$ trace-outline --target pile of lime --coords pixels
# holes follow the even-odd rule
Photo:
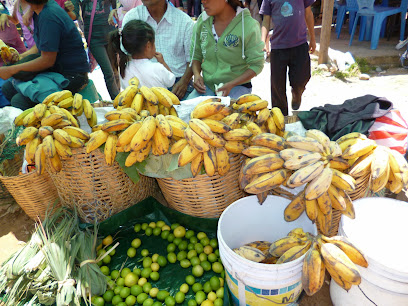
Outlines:
[[[141,264],[135,266],[133,271],[127,267],[117,270],[110,271],[108,266],[116,251],[112,251],[99,262],[100,268],[108,281],[108,288],[103,296],[93,296],[92,303],[97,306],[102,306],[110,304],[120,306],[140,305],[145,306],[156,306],[163,305],[170,306],[187,303],[188,306],[200,305],[205,306],[223,306],[224,290],[224,269],[219,254],[217,238],[210,239],[205,232],[196,233],[178,224],[168,225],[163,221],[149,223],[137,224],[133,227],[135,232],[147,236],[159,236],[168,243],[166,256],[158,254],[153,254],[146,249],[142,249],[142,241],[139,237],[134,239],[127,251],[127,262],[132,260],[138,252],[142,257]],[[155,284],[160,278],[160,269],[169,264],[177,264],[183,269],[191,268],[191,275],[188,275],[176,293],[172,295],[168,291],[159,289]],[[97,255],[102,256],[111,249],[113,242],[113,237],[108,235],[97,249]],[[200,283],[196,278],[201,278],[205,272],[214,271],[214,276],[204,283]],[[191,297],[190,300],[186,301],[187,295]]]

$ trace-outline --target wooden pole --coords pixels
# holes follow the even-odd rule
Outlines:
[[[333,13],[334,4],[334,0],[322,0],[323,4],[323,8],[322,25],[320,39],[320,45],[318,63],[321,64],[327,64],[329,60],[328,53],[328,49],[330,45],[331,29]]]

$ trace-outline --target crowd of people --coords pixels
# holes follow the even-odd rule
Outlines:
[[[270,55],[272,104],[280,108],[284,114],[289,114],[286,93],[286,72],[289,68],[289,78],[292,89],[292,109],[299,109],[302,94],[310,77],[310,62],[309,51],[314,52],[315,46],[313,16],[310,7],[314,0],[266,0],[260,1],[218,0],[118,0],[55,0],[4,0],[12,3],[4,2],[0,18],[0,37],[7,45],[16,49],[19,58],[7,59],[0,68],[1,87],[0,106],[11,105],[24,110],[40,102],[52,90],[70,89],[74,94],[84,89],[88,83],[88,75],[95,62],[101,67],[109,94],[112,100],[117,96],[121,89],[126,87],[129,79],[135,76],[139,78],[141,85],[167,87],[182,100],[194,98],[201,95],[220,95],[235,98],[252,92],[251,80],[262,71],[266,56]],[[15,27],[20,24],[22,37]]]

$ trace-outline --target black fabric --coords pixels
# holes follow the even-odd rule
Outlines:
[[[288,115],[288,105],[286,93],[286,80],[287,68],[289,68],[289,79],[291,87],[298,95],[300,97],[304,90],[310,78],[310,64],[309,47],[307,43],[292,48],[282,49],[272,49],[270,55],[271,83],[271,96],[272,106],[280,108],[284,116]]]
[[[385,115],[393,108],[393,104],[385,98],[381,98],[371,95],[362,96],[347,100],[342,105],[335,105],[327,104],[322,107],[317,107],[313,108],[309,111],[299,112],[298,116],[305,129],[319,129],[328,135],[330,139],[335,140],[348,133],[353,132],[359,132],[367,135],[369,129],[377,118]]]

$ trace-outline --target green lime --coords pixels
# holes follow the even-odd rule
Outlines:
[[[138,285],[135,285],[131,287],[131,293],[132,295],[137,297],[139,294],[143,292],[142,286]]]
[[[196,277],[201,277],[203,275],[204,271],[204,269],[200,266],[202,265],[197,265],[193,267],[192,270],[192,274]]]
[[[179,250],[182,251],[187,250],[188,244],[188,242],[184,240],[183,241],[182,240],[178,246]]]
[[[103,263],[105,264],[109,264],[111,261],[111,256],[110,255],[106,255],[102,260]]]
[[[140,231],[142,227],[141,224],[137,224],[134,226],[134,230],[136,233]]]
[[[147,278],[143,277],[139,279],[138,284],[139,286],[143,286],[146,282],[147,284]]]
[[[127,274],[125,278],[125,286],[130,287],[136,285],[139,279],[139,278],[135,273],[131,272]]]
[[[159,290],[158,288],[152,288],[149,292],[149,296],[153,297],[151,298],[156,298],[157,294],[158,294]]]
[[[207,237],[206,237],[202,239],[201,238],[200,243],[204,246],[205,246],[209,245],[210,241],[211,240]]]
[[[169,297],[169,292],[164,290],[160,290],[157,295],[157,299],[160,301],[164,301],[165,300],[168,295]]]
[[[138,276],[142,275],[141,274],[141,271],[143,271],[139,268],[135,267],[133,271],[133,273],[134,273]]]
[[[127,252],[127,256],[130,258],[132,258],[136,256],[136,249],[132,247],[128,249]]]
[[[217,276],[213,276],[212,278],[211,276],[210,282],[209,280],[211,287],[211,289],[215,291],[217,291],[220,287],[220,280]]]
[[[185,238],[188,239],[189,239],[195,235],[193,234],[195,234],[193,230],[188,230],[185,235]]]
[[[121,302],[116,305],[118,306],[126,306],[128,305],[124,302]]]
[[[182,259],[180,262],[181,267],[184,268],[189,268],[191,266],[191,262],[187,259]]]
[[[131,295],[129,295],[126,299],[125,301],[126,305],[131,306],[135,305],[137,300],[135,296]]]
[[[108,276],[105,276],[106,281],[112,280],[111,276],[110,275],[106,275]]]
[[[124,286],[125,282],[125,279],[122,277],[118,278],[116,281],[116,285],[119,286]]]
[[[206,298],[206,294],[202,291],[198,291],[195,296],[195,301],[196,299],[197,304],[201,305],[202,303]]]
[[[159,221],[157,221],[156,224],[157,227],[162,228],[165,224],[165,222],[161,220]]]
[[[204,248],[204,253],[208,255],[212,253],[213,251],[213,247],[209,245],[206,245]]]
[[[123,287],[120,292],[120,297],[124,299],[130,295],[130,288],[126,287]]]
[[[204,249],[204,247],[200,244],[202,243],[196,243],[195,246],[195,250],[196,250],[198,254],[203,253]]]
[[[101,249],[97,251],[97,255],[98,257],[106,253],[106,250],[105,249]]]
[[[194,285],[193,283],[192,289],[194,293],[198,293],[196,292],[201,291],[203,290],[203,286],[199,283],[195,283]]]
[[[225,278],[225,270],[222,270],[221,274],[220,272],[220,277]]]
[[[180,286],[180,291],[184,293],[185,294],[187,294],[189,290],[189,288],[188,284],[185,283]]]
[[[171,254],[170,252],[167,256],[168,261],[171,263],[175,263],[177,261],[177,257],[176,254],[171,252]]]
[[[189,251],[194,250],[194,244],[193,243],[189,243],[187,249]]]
[[[179,304],[182,304],[184,302],[185,298],[185,293],[184,293],[180,291],[181,292],[177,292],[175,296],[175,302]]]
[[[221,299],[225,298],[224,297],[224,287],[220,287],[216,292],[217,297]]]
[[[213,253],[209,254],[208,255],[208,261],[210,261],[212,263],[216,261],[217,261],[217,256]]]
[[[111,255],[109,256],[114,256],[116,254],[116,250],[114,248],[109,254]],[[108,246],[106,250],[108,251],[112,249],[113,246],[111,245],[109,246]]]
[[[194,244],[198,243],[198,241],[197,237],[194,236],[190,238],[190,243]]]
[[[174,229],[173,234],[174,232],[175,237],[179,238],[183,238],[184,237],[186,233],[186,229],[182,226],[178,226],[178,227]]]
[[[103,267],[100,267],[101,272],[105,275],[108,276],[110,274],[109,267],[105,266],[101,266]]]
[[[121,273],[121,277],[124,278],[127,274],[131,272],[131,269],[126,267],[122,269]]]
[[[182,241],[182,239],[180,238],[175,238],[173,242],[177,247]]]
[[[191,257],[190,261],[193,267],[199,265],[200,265],[201,262],[199,258],[197,256],[192,258]]]
[[[123,286],[117,286],[116,288],[115,286],[114,293],[115,295],[119,295],[121,290],[122,290]]]
[[[171,225],[171,230],[175,230],[179,225],[180,227],[180,224],[176,223],[172,224]]]
[[[94,304],[92,305],[99,306],[104,306],[105,302],[103,298],[99,296],[95,296],[95,298],[94,298],[92,303]]]
[[[107,282],[108,288],[110,289],[114,289],[116,286],[116,284],[114,280],[111,280]]]
[[[197,256],[197,252],[194,250],[190,250],[187,255],[188,260],[189,259],[193,259],[192,258]]]
[[[145,257],[149,255],[149,251],[147,249],[143,249],[141,252],[141,254],[144,258]]]
[[[211,263],[208,261],[202,261],[200,265],[203,267],[204,271],[209,272],[207,271],[211,271],[212,267]]]
[[[142,306],[152,306],[154,304],[154,300],[151,298],[146,299],[143,303]]]
[[[195,282],[195,277],[192,275],[188,275],[185,280],[188,285],[192,286]]]
[[[116,305],[115,306],[122,302],[123,300],[119,295],[115,295],[112,299],[112,305]]]
[[[209,281],[208,281],[204,283],[203,287],[203,291],[208,294],[208,293],[212,291],[211,286]]]
[[[149,283],[145,283],[143,286],[143,291],[148,294],[152,288],[152,285]]]
[[[219,277],[220,283],[220,287],[224,287],[224,279],[221,277]]]
[[[217,299],[217,296],[215,292],[212,291],[208,293],[207,298],[209,300],[213,302]]]
[[[174,234],[172,233],[170,233],[167,238],[168,242],[173,242],[175,238]]]
[[[148,257],[147,257],[143,259],[143,263],[142,264],[144,268],[146,268],[150,267],[153,262],[152,258]]]
[[[208,258],[207,255],[208,254],[202,253],[198,255],[200,256],[199,257],[200,261],[207,261]]]
[[[144,292],[140,293],[137,297],[137,303],[139,304],[143,304],[143,303],[148,297],[149,296],[145,293]]]
[[[214,253],[218,258],[220,256],[219,251],[219,249],[216,249],[214,252]]]
[[[159,255],[160,254],[155,253],[154,255],[153,253],[152,259],[153,263],[157,263]]]
[[[163,256],[159,256],[157,262],[160,266],[161,267],[165,267],[167,264],[167,259]]]
[[[103,299],[106,301],[104,302],[111,303],[112,300],[114,296],[115,295],[113,290],[107,290],[103,295]]]
[[[141,273],[141,276],[145,278],[149,278],[149,277],[152,272],[151,268],[149,267],[145,268],[144,268]]]
[[[214,306],[223,306],[223,300],[221,298],[217,298],[214,302]]]
[[[213,302],[207,299],[205,300],[201,303],[201,306],[213,306]]]
[[[99,267],[103,265],[103,261],[98,261],[97,264]]]
[[[120,274],[118,270],[115,270],[111,271],[111,277],[113,280],[117,279],[120,275]]]
[[[167,231],[162,231],[161,233],[161,237],[162,239],[167,240],[168,237],[170,233],[170,231],[166,230]]]
[[[214,249],[218,247],[218,242],[216,238],[212,238],[210,241],[210,244],[213,248]]]
[[[152,272],[150,275],[150,279],[153,281],[158,281],[160,277],[160,274],[156,271]]]
[[[141,229],[143,230],[146,230],[148,226],[148,223],[144,223],[141,225]]]
[[[151,268],[153,272],[155,272],[159,271],[160,267],[160,266],[157,262],[153,262],[150,267]]]
[[[153,232],[153,228],[149,227],[147,227],[145,231],[145,233],[147,236],[151,236]]]
[[[157,227],[153,229],[153,235],[155,236],[159,236],[161,233],[161,228],[159,227]]]
[[[142,242],[141,243],[141,239],[137,238],[136,237],[133,241],[132,239],[131,246],[136,249],[140,247]]]
[[[224,269],[222,264],[218,262],[214,262],[212,265],[212,270],[216,273],[221,273]]]
[[[164,301],[166,306],[174,306],[176,302],[174,298],[175,297],[169,296],[168,295],[165,299],[165,301]]]
[[[167,250],[168,253],[175,252],[176,248],[176,245],[174,243],[170,243],[169,245],[168,243]]]
[[[191,299],[192,300],[189,300],[187,305],[190,306],[197,306],[197,302],[195,300]]]
[[[187,258],[187,253],[184,251],[180,251],[177,255],[177,260],[180,261]]]
[[[156,228],[156,223],[154,222],[150,222],[149,225],[149,227],[153,228],[152,229]]]
[[[202,232],[200,232],[197,234],[197,238],[200,240],[207,237],[206,233]]]
[[[168,231],[167,230],[170,231],[171,231],[171,227],[170,226],[166,224],[167,225],[165,225],[162,227],[162,231],[166,231],[164,230]]]
[[[154,302],[152,306],[162,306],[162,302],[157,301],[155,302]]]

